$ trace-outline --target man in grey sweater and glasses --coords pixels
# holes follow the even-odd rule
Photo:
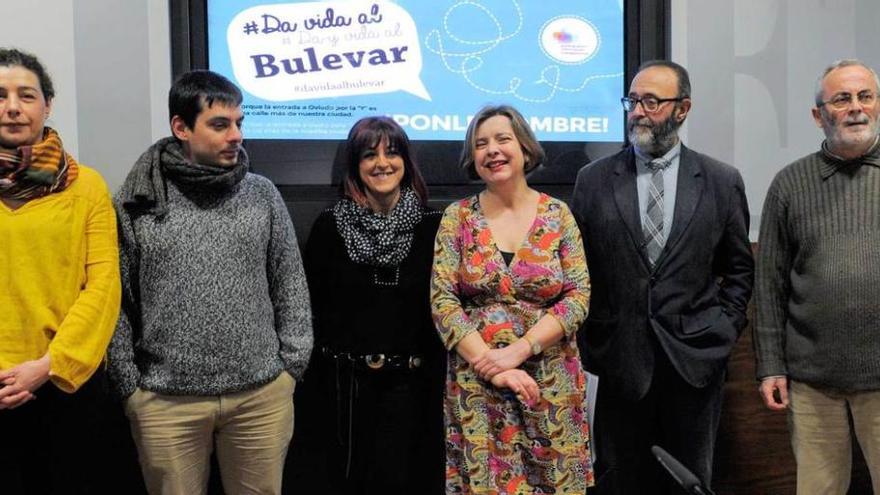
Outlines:
[[[122,312],[109,351],[109,374],[129,418],[147,488],[151,494],[192,494],[206,491],[210,452],[216,452],[226,493],[280,493],[283,465],[293,428],[293,395],[295,380],[301,377],[307,364],[313,341],[307,288],[293,227],[281,195],[269,180],[249,173],[247,156],[242,147],[242,95],[232,82],[210,71],[194,71],[180,76],[168,94],[172,136],[158,141],[139,158],[115,199],[119,226],[123,296]]]
[[[779,172],[770,186],[763,209],[757,263],[755,346],[760,393],[768,409],[788,411],[793,448],[798,467],[797,494],[845,494],[850,483],[852,438],[850,423],[870,468],[875,493],[880,493],[880,143],[878,139],[878,74],[857,60],[842,60],[828,67],[818,82],[813,116],[826,138],[819,151],[799,159]]]

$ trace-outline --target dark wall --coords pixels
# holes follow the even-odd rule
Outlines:
[[[771,411],[764,406],[758,392],[758,383],[755,376],[755,357],[753,347],[751,322],[754,322],[754,308],[751,304],[748,312],[750,323],[739,340],[731,356],[728,367],[728,380],[724,390],[724,402],[716,447],[713,488],[718,495],[767,494],[782,495],[796,493],[796,466],[791,447],[785,412]],[[872,493],[870,477],[858,444],[853,441],[853,477],[848,495],[864,495]]]

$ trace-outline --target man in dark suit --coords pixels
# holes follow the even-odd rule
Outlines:
[[[631,83],[629,94],[623,100],[631,146],[579,170],[573,196],[573,209],[583,233],[592,286],[590,313],[578,336],[585,368],[599,377],[594,434],[598,493],[643,494],[674,492],[668,477],[651,457],[650,445],[661,445],[708,485],[711,480],[713,449],[719,421],[727,358],[746,322],[746,309],[752,288],[754,267],[748,235],[749,212],[742,179],[737,169],[682,146],[677,134],[691,107],[689,74],[682,66],[668,61],[645,62]]]

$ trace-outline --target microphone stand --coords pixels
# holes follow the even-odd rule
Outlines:
[[[660,447],[655,445],[650,449],[657,460],[684,490],[691,495],[715,495],[710,488],[704,486],[698,478],[689,470],[670,454]]]

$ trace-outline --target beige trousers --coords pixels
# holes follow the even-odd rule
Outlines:
[[[863,453],[871,475],[874,493],[880,494],[880,391],[849,393],[811,387],[805,383],[790,381],[789,389],[790,405],[788,419],[792,445],[797,464],[797,495],[823,495],[846,494],[851,479],[852,461],[852,437],[847,410],[851,413],[853,420],[853,430]]]
[[[275,380],[255,390],[216,396],[167,396],[139,389],[126,400],[125,411],[129,419],[147,489],[151,495],[193,495],[206,493],[210,464],[210,454],[215,447],[224,489],[227,494],[280,494],[284,462],[293,431],[293,394],[296,381],[286,372],[282,372]]]

